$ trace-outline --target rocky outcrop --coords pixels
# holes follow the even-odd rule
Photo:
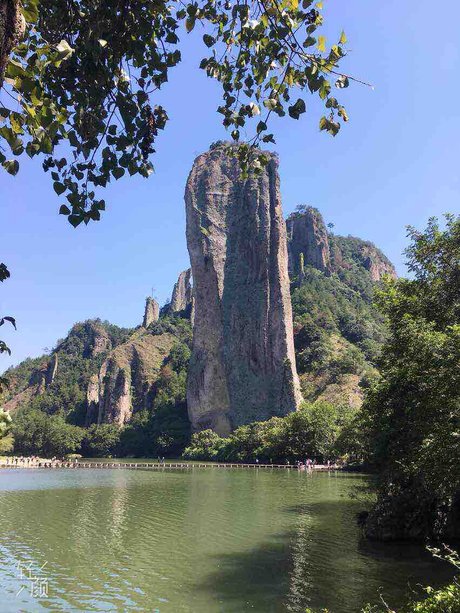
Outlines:
[[[330,272],[330,256],[328,236],[327,230],[322,217],[318,210],[312,207],[309,207],[304,210],[291,214],[286,221],[288,246],[289,268],[289,272],[291,280],[295,278],[301,280],[303,276],[305,266],[311,266],[323,272]]]
[[[356,265],[368,271],[373,282],[380,282],[385,274],[395,278],[396,274],[394,267],[388,259],[373,243],[350,236],[345,237],[329,235],[321,213],[314,207],[299,207],[299,210],[291,214],[286,221],[289,263],[289,273],[291,281],[296,281],[301,283],[304,277],[305,267],[309,266],[328,274],[345,270],[349,270]]]
[[[174,286],[169,309],[170,314],[176,314],[185,313],[190,314],[192,302],[191,268],[190,268],[180,273],[177,281]]]
[[[28,385],[23,391],[18,394],[13,395],[8,401],[4,403],[4,409],[14,413],[20,406],[24,406],[36,396],[43,394],[52,384],[56,376],[58,368],[58,353],[53,353],[50,359],[32,372]]]
[[[54,353],[51,358],[46,371],[45,378],[45,384],[48,388],[53,382],[56,376],[58,368],[58,354]]]
[[[128,422],[135,411],[147,407],[151,399],[152,387],[158,377],[162,365],[166,357],[170,352],[176,340],[172,334],[164,333],[160,335],[149,334],[145,329],[141,328],[131,336],[130,340],[114,349],[103,363],[98,374],[90,378],[87,390],[87,410],[86,423],[114,423],[120,426]]]
[[[375,246],[370,243],[363,243],[361,254],[362,254],[362,263],[365,269],[369,271],[372,281],[377,282],[381,281],[384,275],[388,275],[392,278],[396,278],[396,272],[393,265]]]
[[[392,278],[396,278],[397,274],[393,265],[380,249],[377,248],[372,242],[363,240],[350,235],[348,236],[333,236],[329,237],[331,253],[331,268],[333,272],[339,272],[343,270],[350,270],[357,267],[368,272],[372,282],[380,282],[384,275],[388,275]]]
[[[145,306],[143,322],[143,327],[147,328],[153,323],[157,322],[159,318],[160,312],[160,308],[158,303],[155,299],[151,297],[147,297]]]
[[[297,408],[301,399],[295,363],[287,258],[286,231],[281,208],[277,159],[272,154],[261,174],[245,180],[241,179],[239,161],[231,153],[228,146],[221,145],[196,158],[187,182],[186,191],[187,244],[191,260],[194,285],[195,315],[192,354],[188,373],[187,400],[192,427],[195,431],[210,428],[223,436],[239,425],[289,413]]]
[[[100,387],[99,376],[98,374],[94,374],[90,376],[88,384],[86,396],[87,409],[86,416],[85,424],[88,425],[97,421],[99,406],[99,391]]]

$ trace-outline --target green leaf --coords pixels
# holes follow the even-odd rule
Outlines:
[[[38,9],[38,0],[29,0],[23,3],[22,12],[26,23],[35,23],[38,19],[39,14]]]
[[[68,207],[64,204],[60,206],[59,213],[59,214],[66,215],[66,216],[70,215],[71,211],[70,211],[69,207]]]
[[[215,43],[216,42],[214,38],[208,34],[206,34],[203,36],[203,40],[205,44],[208,48],[212,47]]]
[[[194,28],[196,20],[196,17],[194,16],[189,16],[186,20],[185,26],[188,33],[192,31]]]
[[[299,98],[294,105],[288,107],[288,112],[290,117],[294,119],[299,119],[299,116],[306,111],[306,107],[305,103],[303,99]]]
[[[343,30],[340,37],[339,43],[343,45],[344,44],[346,44],[347,40],[346,34]]]
[[[3,166],[8,173],[14,176],[18,173],[19,167],[19,162],[16,160],[8,160],[3,163]]]
[[[56,194],[61,195],[66,189],[66,188],[61,182],[57,182],[57,181],[53,183],[53,188],[56,193]]]
[[[119,179],[125,174],[125,169],[119,166],[112,170],[112,174],[114,177],[114,178],[118,180]]]
[[[8,109],[4,107],[0,107],[0,122],[3,121],[5,121],[8,117],[11,111]]]
[[[257,126],[257,134],[259,134],[264,131],[267,130],[267,125],[265,122],[261,121],[260,120]]]
[[[349,80],[347,76],[343,75],[342,75],[336,80],[335,85],[338,89],[347,88],[349,85]]]
[[[272,110],[276,108],[278,103],[278,101],[277,100],[273,98],[269,98],[269,99],[264,100],[263,104],[267,109]]]
[[[63,39],[60,42],[56,47],[56,49],[58,52],[61,60],[66,59],[74,52],[74,49],[69,45],[67,41]]]
[[[322,35],[321,34],[318,38],[318,42],[317,47],[320,52],[325,52],[326,48],[326,37]]]
[[[83,220],[82,216],[80,215],[70,215],[68,218],[68,220],[71,224],[73,227],[77,227]]]
[[[342,118],[344,122],[348,122],[349,120],[349,118],[346,111],[344,107],[340,107],[338,113],[341,118],[342,116]]]
[[[255,116],[260,115],[260,108],[256,103],[252,102],[248,105],[249,107],[251,116]]]

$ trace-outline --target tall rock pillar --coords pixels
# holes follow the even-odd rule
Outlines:
[[[172,314],[183,313],[191,310],[192,298],[193,292],[191,282],[191,270],[190,268],[180,273],[177,281],[174,286],[169,309]]]
[[[291,278],[301,280],[304,272],[304,266],[311,266],[323,272],[329,272],[331,267],[330,260],[330,253],[327,230],[323,219],[319,211],[312,207],[308,207],[302,212],[296,212],[290,215],[286,221],[288,244],[288,252],[289,260],[288,265]]]
[[[153,323],[157,322],[159,318],[159,314],[160,310],[158,302],[154,299],[150,297],[147,297],[145,306],[143,323],[143,327],[147,328]]]
[[[195,312],[192,354],[188,373],[187,400],[190,419],[195,431],[210,428],[222,435],[229,434],[237,425],[284,415],[298,408],[301,398],[295,364],[285,224],[282,213],[276,157],[272,156],[261,174],[245,180],[241,180],[239,163],[226,145],[221,145],[197,158],[188,179],[185,194],[187,225],[187,240],[194,282]]]

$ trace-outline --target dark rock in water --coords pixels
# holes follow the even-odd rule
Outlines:
[[[155,299],[151,297],[147,297],[146,300],[144,315],[143,323],[143,327],[147,328],[153,323],[157,322],[159,318],[160,312],[160,308],[158,303]]]
[[[285,224],[282,214],[277,159],[272,155],[260,174],[245,180],[241,179],[239,163],[228,145],[220,145],[197,158],[188,179],[185,193],[187,224],[187,241],[194,281],[195,313],[192,355],[188,374],[187,401],[192,426],[195,431],[210,428],[225,436],[239,425],[288,413],[297,409],[301,399],[295,363]]]
[[[286,221],[288,245],[289,267],[289,272],[291,279],[297,278],[301,279],[304,272],[304,266],[311,266],[323,272],[330,272],[330,254],[327,230],[322,217],[318,210],[312,207],[308,207],[304,211],[291,214]]]

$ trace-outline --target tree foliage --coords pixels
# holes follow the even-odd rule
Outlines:
[[[380,473],[379,500],[369,522],[369,533],[384,538],[438,536],[460,534],[460,336],[460,217],[447,216],[445,228],[441,228],[436,219],[431,219],[425,232],[409,228],[412,244],[407,250],[408,266],[414,278],[387,282],[385,289],[380,292],[379,303],[389,320],[390,336],[385,345],[380,365],[382,377],[376,387],[372,389],[365,405],[365,415],[368,421],[373,459]]]
[[[85,432],[82,428],[67,423],[61,415],[47,416],[44,412],[37,410],[23,410],[16,416],[12,425],[12,431],[14,438],[14,449],[17,454],[26,455],[39,455],[45,458],[62,457],[69,453],[73,453],[79,450]]]
[[[247,167],[249,147],[260,142],[274,142],[273,135],[267,131],[271,114],[298,119],[306,110],[306,93],[314,93],[323,101],[327,112],[321,119],[319,128],[334,135],[348,118],[345,109],[332,94],[333,84],[339,90],[348,86],[349,78],[338,70],[339,61],[345,55],[346,35],[342,33],[335,44],[327,49],[325,37],[319,33],[323,21],[321,2],[290,0],[259,0],[242,3],[226,0],[152,2],[147,0],[25,0],[23,7],[27,28],[23,41],[15,47],[7,63],[0,105],[0,162],[9,173],[16,174],[19,168],[18,157],[25,152],[29,157],[44,156],[43,169],[50,171],[56,193],[64,198],[60,210],[74,226],[98,219],[106,204],[97,194],[97,189],[127,174],[148,177],[154,169],[151,160],[158,132],[165,128],[168,118],[166,109],[155,103],[156,92],[168,81],[170,71],[181,61],[180,38],[199,25],[203,34],[203,57],[199,66],[210,77],[219,81],[223,92],[223,103],[217,109],[235,141],[239,141],[241,128],[253,117],[257,120],[254,138],[240,150],[242,165]]]
[[[336,407],[323,401],[304,405],[301,410],[291,413],[285,417],[275,417],[267,421],[254,423],[237,428],[228,438],[223,439],[209,429],[192,435],[191,445],[185,449],[184,457],[191,459],[243,462],[253,462],[257,459],[262,462],[293,463],[310,458],[322,462],[348,453],[347,442],[344,434],[339,445],[340,435],[345,432],[345,426],[352,421],[355,412],[344,407]]]

